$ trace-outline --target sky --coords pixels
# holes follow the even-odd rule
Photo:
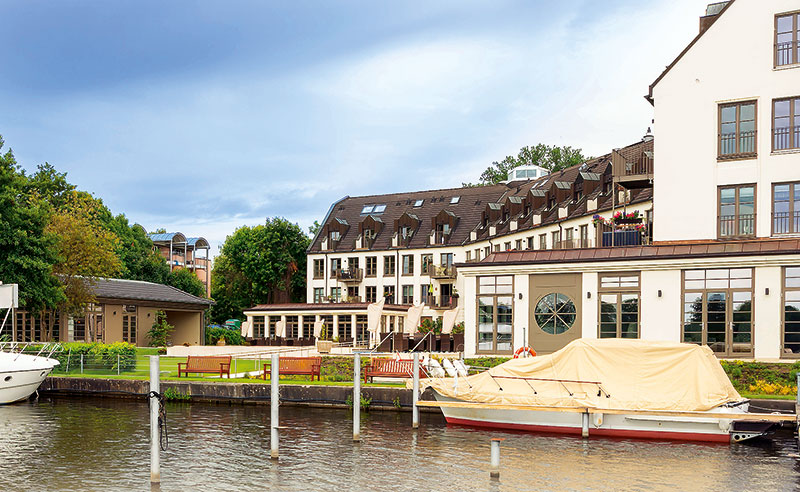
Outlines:
[[[343,197],[453,187],[476,180],[484,168],[525,146],[540,143],[578,147],[588,156],[597,156],[639,140],[652,124],[652,107],[643,99],[649,85],[695,36],[706,0],[565,0],[309,1],[203,1],[1,0],[0,45],[4,46],[0,74],[0,134],[27,171],[47,161],[79,187],[100,197],[109,208],[150,231],[160,228],[209,239],[213,253],[238,226],[262,224],[267,217],[284,217],[306,229],[316,220],[322,221],[331,203]]]

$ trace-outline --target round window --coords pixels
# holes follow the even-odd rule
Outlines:
[[[543,332],[556,335],[561,334],[569,330],[573,325],[576,319],[576,309],[572,300],[566,295],[559,293],[551,293],[542,297],[537,304],[534,313],[536,322]]]

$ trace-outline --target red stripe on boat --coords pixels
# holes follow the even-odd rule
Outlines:
[[[730,434],[693,433],[615,429],[599,429],[590,427],[589,435],[620,438],[679,440],[726,443],[730,443]],[[515,430],[530,432],[550,433],[574,435],[581,435],[582,431],[581,427],[567,427],[497,422],[492,422],[455,418],[445,418],[449,424],[466,425],[464,426]]]

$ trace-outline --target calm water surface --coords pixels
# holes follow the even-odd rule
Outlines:
[[[798,450],[791,436],[758,445],[710,445],[623,440],[589,439],[484,431],[445,425],[440,415],[423,415],[419,431],[411,431],[409,414],[372,412],[363,416],[361,444],[351,442],[352,423],[349,411],[319,409],[281,408],[281,425],[289,427],[281,434],[281,459],[275,464],[269,458],[269,406],[253,405],[168,404],[169,449],[162,454],[162,491],[208,490],[243,491],[373,491],[419,491],[636,490],[643,491],[664,490],[779,491],[800,489]],[[145,403],[110,399],[57,398],[0,407],[0,460],[0,490],[108,491],[149,490],[148,408]],[[489,438],[503,436],[500,480],[490,480],[488,470]]]

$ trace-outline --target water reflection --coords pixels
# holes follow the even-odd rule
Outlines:
[[[543,490],[793,490],[800,475],[796,446],[791,437],[772,443],[727,446],[678,443],[544,436],[447,427],[439,415],[421,414],[421,427],[415,431],[410,428],[410,414],[372,412],[363,415],[361,443],[352,443],[352,421],[348,411],[283,407],[281,411],[281,456],[277,462],[269,460],[269,406],[167,404],[171,447],[162,454],[162,491],[190,490],[373,491],[479,490],[500,491]],[[0,476],[0,490],[149,490],[148,410],[144,402],[107,399],[43,399],[38,402],[0,407],[0,453],[4,471]],[[501,479],[489,479],[489,438],[504,437],[501,452]]]

